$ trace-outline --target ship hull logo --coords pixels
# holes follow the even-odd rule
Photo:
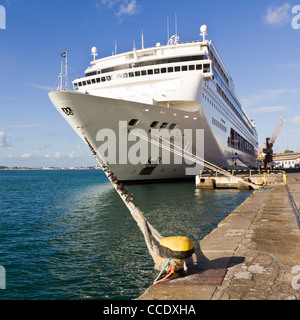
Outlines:
[[[67,116],[71,116],[74,115],[74,111],[69,107],[65,107],[67,108],[62,108],[62,110]]]

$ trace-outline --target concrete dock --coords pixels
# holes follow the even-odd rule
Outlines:
[[[286,175],[288,188],[284,185],[274,185],[271,190],[255,191],[250,197],[219,224],[217,228],[195,245],[195,254],[187,261],[188,271],[185,277],[174,280],[169,280],[150,287],[136,300],[300,300],[300,229],[297,222],[296,214],[287,191],[289,189],[294,201],[294,205],[300,208],[300,173],[291,173]]]

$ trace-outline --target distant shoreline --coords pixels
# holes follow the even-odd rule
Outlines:
[[[100,170],[100,167],[78,167],[60,168],[56,167],[42,168],[22,168],[24,167],[16,168],[18,167],[8,168],[10,167],[5,168],[1,167],[3,168],[0,168],[0,171],[40,171],[57,170]]]

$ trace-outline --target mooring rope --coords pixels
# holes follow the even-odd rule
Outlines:
[[[161,259],[159,256],[159,251],[152,238],[153,237],[156,241],[160,242],[160,240],[164,238],[147,220],[144,216],[140,209],[135,206],[133,202],[135,196],[127,194],[128,190],[124,187],[122,183],[119,183],[117,179],[102,159],[95,150],[81,129],[83,137],[103,171],[129,210],[132,216],[137,223],[144,236],[145,241],[149,252],[156,265],[158,265],[161,263]]]
[[[159,242],[164,238],[146,219],[140,209],[133,204],[134,196],[128,193],[128,191],[107,166],[105,162],[93,147],[84,133],[81,128],[82,136],[89,147],[98,163],[120,197],[129,210],[132,216],[138,225],[143,235],[149,252],[157,268],[166,262],[159,256],[159,250],[152,238]],[[233,175],[225,170],[193,154],[166,140],[159,136],[155,136],[170,144],[174,147],[174,149],[170,148],[163,144],[138,133],[133,130],[130,132],[136,136],[173,153],[198,164],[203,165],[208,168],[234,178],[241,182],[249,185],[255,189],[259,188],[258,187]],[[175,150],[176,146],[179,150]]]
[[[182,157],[188,160],[190,160],[196,163],[206,167],[209,169],[213,170],[222,174],[226,176],[231,177],[242,183],[246,184],[252,187],[253,189],[258,190],[260,187],[239,177],[235,176],[231,173],[206,160],[199,157],[188,151],[165,139],[160,136],[155,136],[156,138],[160,138],[167,143],[179,149],[179,151],[176,150],[168,147],[159,142],[155,141],[147,136],[147,137],[132,130],[130,133],[145,140],[166,150]]]

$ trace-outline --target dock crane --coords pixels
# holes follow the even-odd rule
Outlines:
[[[259,160],[263,161],[265,169],[269,163],[273,161],[273,148],[279,134],[287,118],[282,119],[282,114],[280,114],[277,121],[273,134],[271,138],[267,137],[265,145],[263,149],[259,149]]]

